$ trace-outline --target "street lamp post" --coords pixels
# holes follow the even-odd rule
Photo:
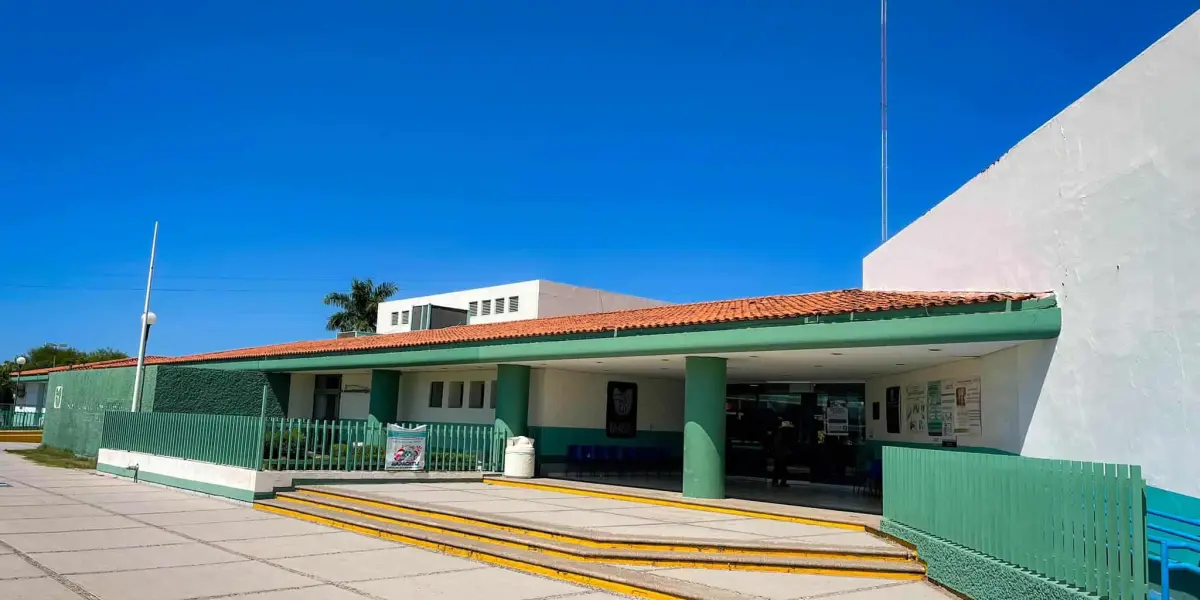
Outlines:
[[[27,360],[24,356],[18,356],[15,360],[17,367],[17,374],[14,393],[13,396],[13,407],[15,411],[17,400],[17,394],[19,393],[20,387],[21,373],[24,365],[26,364]]]
[[[138,358],[137,371],[135,375],[135,392],[132,407],[132,412],[138,412],[142,398],[142,389],[144,385],[145,353],[151,328],[157,321],[157,315],[153,312],[146,312],[142,317],[142,338],[139,347],[139,354]]]
[[[147,281],[144,305],[142,316],[141,333],[136,368],[131,412],[138,412],[142,394],[142,383],[145,359],[146,344],[148,339],[150,327],[154,324],[156,317],[150,310],[150,303],[157,241],[158,225],[157,220],[154,226]]]

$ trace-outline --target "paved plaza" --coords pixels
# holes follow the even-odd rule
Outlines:
[[[246,505],[80,471],[37,466],[17,456],[0,452],[0,505],[0,598],[7,600],[168,600],[234,598],[241,600],[473,599],[514,600],[550,599],[591,600],[620,597],[576,585],[509,570],[354,533],[256,511]],[[439,484],[407,491],[489,506],[493,510],[536,508],[525,513],[590,520],[572,524],[613,530],[641,526],[702,528],[707,538],[728,533],[731,539],[777,538],[737,519],[703,520],[715,515],[686,515],[654,507],[588,503],[584,497],[533,499],[528,491],[457,484]],[[945,600],[949,597],[927,583],[769,573],[752,573],[687,569],[657,569],[657,574],[771,599],[803,598]],[[803,531],[789,530],[782,538],[811,537]]]

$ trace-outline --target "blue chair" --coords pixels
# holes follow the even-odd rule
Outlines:
[[[585,462],[583,447],[576,445],[568,445],[567,452],[567,462],[566,469],[568,476],[571,472],[572,465],[574,466],[577,473],[582,474],[583,463]]]
[[[599,446],[596,448],[597,460],[596,458],[597,466],[603,476],[607,476],[610,471],[614,466],[617,452],[616,447],[610,446]]]
[[[632,446],[618,448],[618,473],[631,473],[635,472],[638,466],[639,456],[639,448]]]
[[[593,475],[597,462],[597,456],[596,447],[591,445],[580,446],[581,462],[580,474],[582,475],[586,467]]]
[[[869,463],[867,478],[867,488],[868,492],[877,495],[882,495],[883,469],[881,459],[874,459]]]

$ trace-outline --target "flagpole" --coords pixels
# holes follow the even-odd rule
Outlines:
[[[881,242],[886,242],[888,237],[888,137],[887,114],[888,110],[887,89],[887,0],[880,0],[880,9],[881,75],[881,100],[880,104],[881,120]]]

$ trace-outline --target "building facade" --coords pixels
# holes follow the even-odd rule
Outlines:
[[[520,320],[663,306],[666,302],[543,280],[528,281],[384,302],[379,307],[377,333],[393,333],[436,328],[437,322],[431,324],[428,315],[436,311],[435,307],[457,311],[462,315],[462,324],[481,324],[507,322]]]

